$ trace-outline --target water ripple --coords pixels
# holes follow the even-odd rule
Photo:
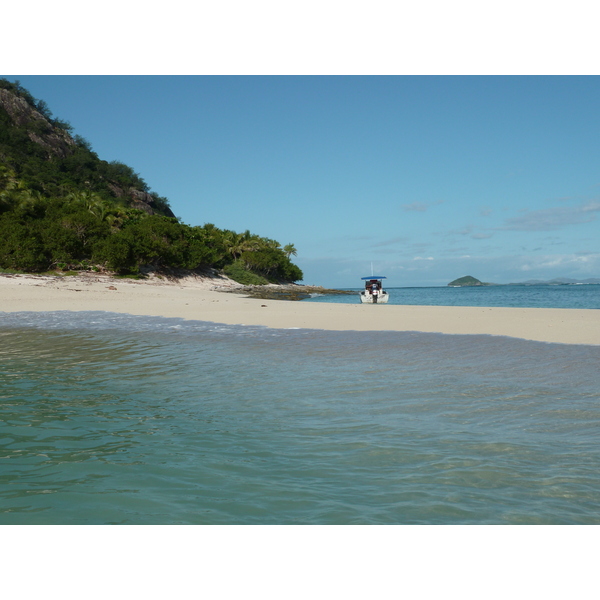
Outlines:
[[[385,332],[379,336],[379,347],[365,346],[357,332],[288,331],[101,313],[22,313],[0,318],[0,523],[369,523],[600,523],[599,372],[600,347],[546,344],[492,337]]]

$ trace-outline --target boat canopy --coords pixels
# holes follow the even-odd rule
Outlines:
[[[363,277],[360,279],[365,280],[381,280],[387,278],[384,276],[369,276],[367,277]]]

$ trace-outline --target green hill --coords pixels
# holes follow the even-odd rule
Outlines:
[[[223,270],[243,283],[291,282],[303,279],[302,271],[289,260],[297,252],[292,243],[282,247],[277,241],[246,232],[242,233],[220,229],[211,224],[190,226],[180,222],[172,212],[167,199],[150,190],[140,175],[124,163],[102,161],[84,138],[73,134],[69,123],[53,117],[45,102],[36,99],[17,82],[0,79],[0,269],[33,272],[60,270],[99,270],[133,275],[143,270],[205,270],[209,268]]]
[[[475,278],[471,276],[464,276],[449,283],[448,286],[457,287],[482,286],[489,285],[488,283],[484,283]]]

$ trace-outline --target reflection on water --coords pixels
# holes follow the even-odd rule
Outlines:
[[[600,347],[538,343],[497,337],[386,332],[378,335],[379,344],[365,344],[361,333],[217,326],[208,323],[99,313],[0,314],[0,523],[600,523],[598,364]]]

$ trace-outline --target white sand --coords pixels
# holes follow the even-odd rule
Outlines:
[[[206,278],[189,278],[172,282],[156,279],[148,281],[117,280],[102,276],[58,277],[0,274],[0,312],[43,311],[107,311],[140,315],[175,317],[229,324],[260,325],[276,328],[299,328],[370,331],[378,330],[436,332],[451,334],[483,334],[500,335],[539,341],[575,344],[600,344],[600,311],[579,309],[500,308],[375,305],[350,304],[297,302],[278,300],[263,300],[215,291],[214,286],[236,286],[232,281]]]

